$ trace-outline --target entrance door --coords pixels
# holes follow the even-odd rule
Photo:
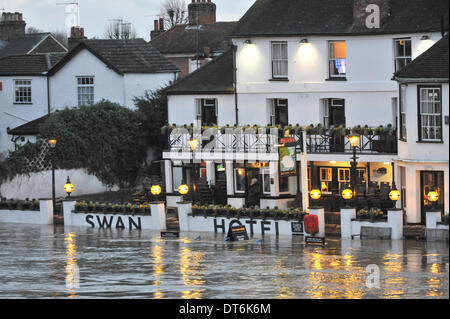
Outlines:
[[[426,219],[426,211],[432,207],[432,203],[427,200],[427,194],[431,191],[436,191],[439,195],[439,199],[436,205],[438,209],[443,210],[444,206],[444,171],[421,171],[420,179],[421,181],[421,223],[425,225]]]

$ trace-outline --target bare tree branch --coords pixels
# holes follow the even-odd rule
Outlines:
[[[160,15],[164,20],[164,25],[166,29],[170,29],[177,25],[184,24],[188,23],[188,13],[187,6],[185,0],[166,0],[162,6],[160,11]]]

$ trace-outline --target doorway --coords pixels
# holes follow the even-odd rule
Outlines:
[[[426,212],[432,208],[433,204],[428,200],[427,195],[430,191],[435,191],[439,194],[439,198],[434,207],[442,211],[444,207],[444,171],[420,171],[421,194],[421,223],[425,225],[426,219]]]
[[[325,128],[341,126],[345,127],[346,123],[345,110],[345,99],[326,99],[324,106],[324,124]],[[339,134],[330,137],[330,152],[343,152],[345,148],[345,138]]]

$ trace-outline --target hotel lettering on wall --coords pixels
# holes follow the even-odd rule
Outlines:
[[[131,230],[132,229],[138,229],[138,230],[142,229],[141,219],[140,217],[122,216],[91,215],[87,215],[85,219],[88,224],[93,228],[97,227],[100,228],[112,228],[123,229],[127,228]]]
[[[247,231],[247,226],[251,236],[259,229],[262,236],[263,234],[275,231],[275,235],[280,235],[279,221],[259,220],[246,220],[242,221]],[[213,227],[215,233],[221,232],[226,234],[226,223],[229,222],[225,219],[218,219],[214,218],[214,222]],[[291,229],[292,235],[303,235],[304,230],[303,223],[297,222],[291,222]],[[287,233],[283,235],[288,235]]]

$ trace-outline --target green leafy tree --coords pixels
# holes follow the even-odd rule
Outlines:
[[[87,172],[94,175],[107,186],[117,185],[121,187],[129,187],[133,185],[140,169],[146,158],[146,148],[144,134],[142,127],[141,115],[137,112],[108,101],[104,100],[94,105],[71,109],[67,109],[53,113],[40,129],[42,139],[55,138],[59,141],[52,153],[57,167],[67,169],[85,168]]]
[[[163,150],[167,147],[167,143],[168,139],[167,134],[163,134],[161,131],[162,127],[167,124],[168,113],[167,112],[168,107],[167,98],[162,92],[162,90],[158,90],[154,91],[146,91],[143,97],[135,97],[134,102],[142,116],[142,128],[145,133],[146,142],[149,147],[152,147],[157,154],[161,155]]]

